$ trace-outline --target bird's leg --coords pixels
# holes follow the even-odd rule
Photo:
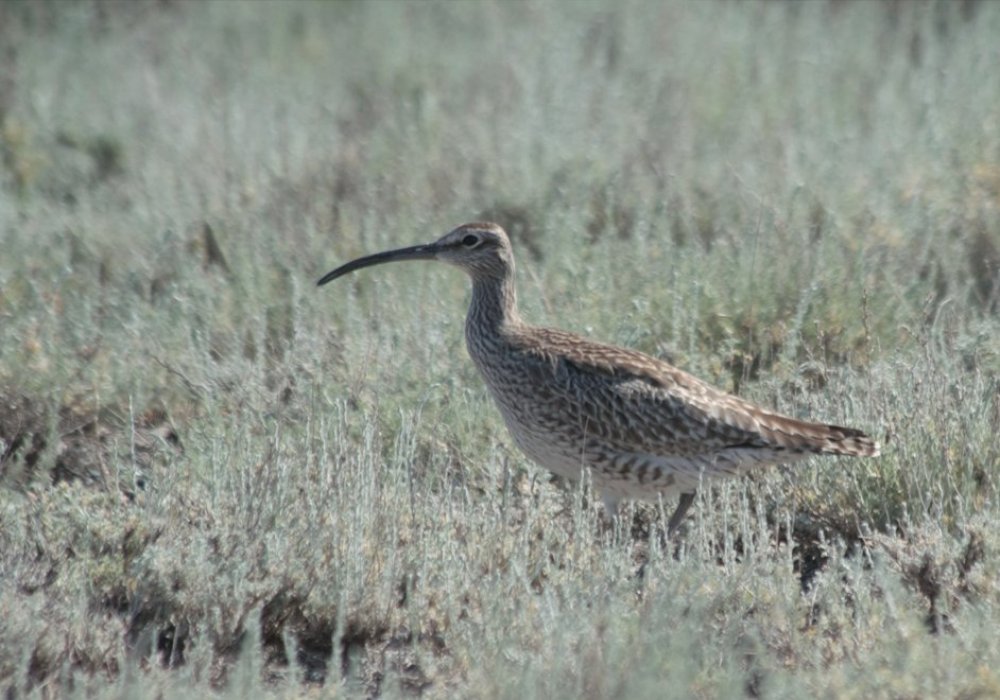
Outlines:
[[[620,524],[622,513],[621,503],[619,498],[604,491],[601,495],[603,507],[603,513],[599,523],[599,532],[604,536],[613,536],[616,529],[616,525]]]
[[[693,503],[697,492],[691,492],[689,493],[682,493],[676,508],[669,520],[667,533],[670,538],[680,525],[690,507]]]

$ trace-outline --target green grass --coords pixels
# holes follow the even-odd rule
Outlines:
[[[994,697],[1000,695],[1000,440],[1000,82],[1000,7],[991,3],[445,3],[112,3],[8,2],[0,6],[0,686],[8,697],[338,696],[527,697]],[[314,279],[354,255],[426,241],[482,215],[498,220],[514,235],[524,316],[664,357],[725,388],[786,412],[864,428],[885,443],[877,460],[815,460],[705,489],[680,542],[663,548],[668,503],[631,507],[625,525],[607,533],[586,487],[558,483],[517,453],[462,346],[467,280],[446,267],[418,263],[363,272],[318,291]]]

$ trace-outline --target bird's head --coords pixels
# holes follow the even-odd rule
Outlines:
[[[502,279],[513,273],[514,265],[513,254],[508,236],[499,225],[492,223],[469,223],[458,227],[432,243],[378,253],[353,260],[329,272],[318,281],[318,285],[323,285],[343,275],[362,268],[394,261],[430,259],[449,263],[464,270],[474,279],[494,278]]]

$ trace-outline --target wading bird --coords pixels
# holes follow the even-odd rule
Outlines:
[[[330,272],[317,281],[320,286],[353,271],[378,264],[407,260],[439,260],[464,270],[472,280],[472,295],[465,326],[467,348],[497,405],[517,446],[535,462],[560,476],[578,480],[587,469],[609,515],[615,517],[620,499],[654,500],[660,495],[679,495],[679,502],[669,521],[668,532],[672,534],[684,518],[703,480],[741,475],[751,468],[795,461],[813,455],[877,456],[880,446],[860,430],[804,421],[781,415],[713,387],[666,362],[634,350],[594,342],[571,332],[529,325],[519,316],[515,290],[515,264],[510,240],[502,228],[494,223],[471,223],[458,227],[435,242],[361,257]]]

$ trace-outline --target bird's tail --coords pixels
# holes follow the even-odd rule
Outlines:
[[[880,450],[879,443],[860,430],[840,426],[808,422],[777,415],[769,415],[766,419],[760,421],[767,435],[773,443],[792,453],[809,454],[807,453],[867,457],[879,456]]]

